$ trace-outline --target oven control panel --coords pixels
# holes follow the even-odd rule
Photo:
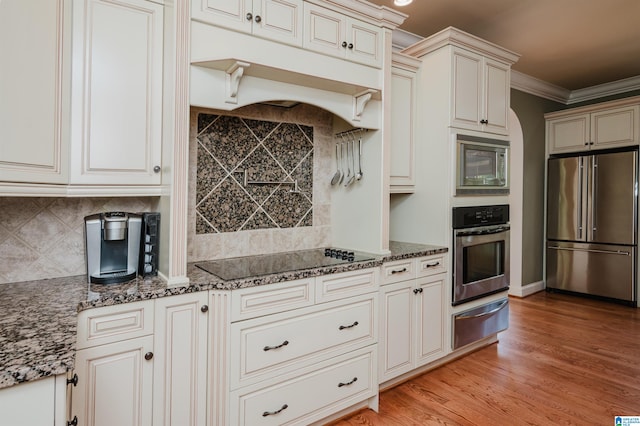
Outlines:
[[[503,205],[478,206],[456,207],[453,208],[452,224],[453,229],[469,228],[481,226],[505,224],[509,222],[509,205]]]

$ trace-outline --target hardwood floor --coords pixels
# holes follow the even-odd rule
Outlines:
[[[615,415],[640,416],[640,309],[573,296],[541,292],[524,299],[510,298],[510,328],[499,335],[499,342],[388,390],[380,394],[380,413],[365,409],[348,418],[335,422],[333,426],[370,425],[493,425],[614,425]]]

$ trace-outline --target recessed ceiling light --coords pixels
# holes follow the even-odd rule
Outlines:
[[[413,0],[394,0],[394,4],[397,6],[405,6],[411,3],[412,3]]]

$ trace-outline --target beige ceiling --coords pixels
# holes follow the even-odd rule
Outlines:
[[[400,29],[425,37],[449,26],[453,26],[511,50],[522,56],[512,69],[571,91],[640,75],[640,0],[414,0],[412,4],[404,7],[395,7],[392,0],[369,0],[375,4],[387,6],[410,15]]]

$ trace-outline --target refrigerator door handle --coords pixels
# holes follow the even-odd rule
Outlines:
[[[612,254],[628,256],[632,256],[630,251],[616,250],[607,250],[589,249],[585,249],[566,247],[552,246],[548,246],[549,249],[557,250],[562,251],[570,251],[589,252],[593,253]]]
[[[592,159],[591,169],[592,193],[591,224],[591,241],[596,241],[597,223],[597,208],[594,207],[598,205],[597,202],[597,197],[598,191],[597,184],[598,180],[597,177],[598,169],[597,158],[595,155]]]
[[[578,176],[579,180],[578,187],[578,195],[579,199],[577,204],[578,208],[577,214],[578,216],[577,224],[578,240],[582,240],[583,236],[582,234],[583,230],[583,186],[584,164],[584,158],[579,156],[579,171]]]

